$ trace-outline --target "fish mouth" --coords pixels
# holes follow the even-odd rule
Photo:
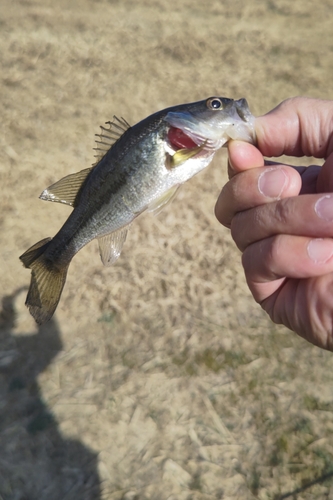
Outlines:
[[[248,117],[250,112],[248,104],[246,99],[245,98],[241,98],[241,99],[234,101],[234,105],[236,110],[236,112],[243,122],[248,122]]]
[[[181,129],[176,127],[171,126],[168,131],[168,141],[170,145],[174,150],[185,149],[192,149],[197,147],[199,145]]]
[[[236,107],[236,111],[239,117],[244,121],[246,121],[246,118],[244,112],[241,108]]]

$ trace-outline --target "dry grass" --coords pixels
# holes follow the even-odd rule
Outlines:
[[[176,199],[157,219],[147,214],[134,224],[120,260],[111,268],[102,268],[95,243],[84,248],[72,263],[63,297],[54,320],[38,331],[25,308],[22,287],[28,285],[29,273],[21,267],[17,257],[30,245],[44,237],[53,235],[68,214],[68,208],[40,202],[38,195],[49,184],[92,163],[93,134],[115,113],[134,123],[157,109],[218,94],[237,98],[246,96],[255,115],[266,112],[286,97],[299,94],[332,98],[332,70],[331,0],[314,4],[308,0],[247,2],[243,0],[212,1],[207,5],[198,0],[181,0],[172,6],[162,1],[59,1],[3,1],[0,25],[1,73],[0,198],[1,292],[3,303],[0,327],[0,500],[201,500],[212,499],[309,500],[333,499],[333,431],[332,355],[311,346],[288,331],[272,324],[251,298],[245,284],[238,254],[227,231],[220,227],[213,215],[214,202],[225,179],[225,152],[220,153],[210,168],[187,184]]]

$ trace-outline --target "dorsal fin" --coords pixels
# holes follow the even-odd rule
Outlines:
[[[96,160],[92,167],[88,168],[76,173],[67,176],[61,179],[44,190],[40,196],[42,200],[57,202],[67,204],[71,206],[75,206],[78,193],[82,185],[93,168],[104,156],[112,146],[130,127],[129,123],[122,117],[120,118],[114,115],[112,123],[111,121],[106,122],[107,127],[101,126],[101,133],[95,135],[100,139],[96,141],[97,147],[93,149],[98,152],[95,156]]]
[[[42,200],[57,202],[67,204],[71,206],[75,206],[77,196],[82,185],[92,169],[102,159],[112,146],[130,127],[129,123],[122,117],[120,118],[114,115],[112,123],[111,121],[105,122],[108,127],[100,126],[101,130],[100,134],[95,135],[100,139],[96,141],[97,147],[93,149],[98,152],[95,156],[96,160],[92,167],[88,168],[76,173],[67,176],[61,179],[44,190],[40,196]]]
[[[95,156],[96,160],[95,164],[99,162],[118,139],[131,127],[127,121],[123,117],[119,118],[114,115],[113,120],[105,123],[109,127],[100,126],[101,131],[99,134],[95,134],[99,139],[98,141],[96,138],[96,147],[92,149],[94,149],[97,153]]]
[[[61,179],[44,190],[40,196],[40,199],[67,204],[71,206],[75,206],[77,196],[81,187],[89,174],[94,167],[90,167],[73,174],[71,174]]]

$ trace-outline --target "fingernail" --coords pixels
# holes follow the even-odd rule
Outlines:
[[[315,205],[315,211],[319,217],[329,222],[333,222],[333,196],[329,194],[324,196],[318,200],[317,201]]]
[[[319,239],[312,239],[308,244],[307,250],[309,256],[313,262],[320,264],[325,263],[332,257],[333,253],[333,240],[327,239],[323,239],[317,238]]]
[[[287,177],[283,169],[279,168],[274,168],[270,169],[266,169],[259,177],[258,182],[258,189],[264,196],[275,199],[279,199],[287,183]]]

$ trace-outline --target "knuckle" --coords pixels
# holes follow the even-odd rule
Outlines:
[[[244,224],[243,226],[244,214],[243,212],[238,212],[233,218],[230,225],[231,235],[238,248],[242,251],[246,248],[247,245],[242,242],[241,240]]]
[[[303,97],[295,96],[296,97],[291,97],[284,100],[280,103],[279,107],[283,109],[284,108],[286,108],[288,111],[288,108],[293,108],[297,109],[300,104],[304,101],[304,98]]]
[[[284,239],[284,235],[277,235],[270,237],[268,240],[269,244],[267,246],[267,252],[266,256],[267,264],[268,268],[274,271],[279,260],[281,253],[281,247],[283,243]]]
[[[234,209],[236,197],[235,183],[234,178],[224,185],[219,196],[214,209],[215,215],[217,219],[220,223],[230,229],[231,222],[237,210]]]
[[[281,226],[285,226],[288,222],[289,221],[292,214],[292,209],[290,205],[290,203],[288,199],[285,199],[281,200],[275,204],[274,217],[277,223]]]
[[[255,221],[253,221],[253,211],[249,212],[245,211],[236,214],[233,218],[230,225],[231,235],[236,244],[240,251],[244,251],[253,241],[253,231],[250,229],[254,227]]]
[[[272,280],[277,278],[278,272],[277,272],[280,266],[281,255],[283,252],[284,235],[275,235],[257,242],[248,246],[243,253],[242,258],[242,263],[246,275],[250,275],[259,273],[267,277]]]

